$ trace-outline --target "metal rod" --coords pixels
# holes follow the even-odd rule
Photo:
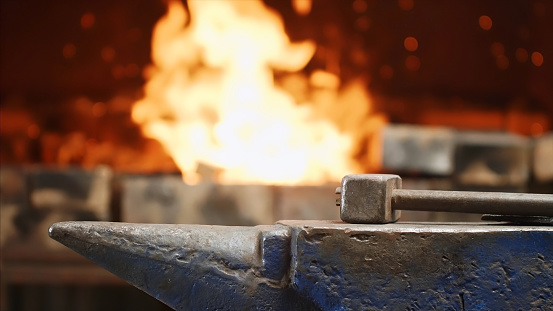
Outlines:
[[[446,191],[413,190],[399,189],[394,189],[392,193],[392,209],[404,210],[429,211],[489,214],[513,215],[536,216],[553,216],[553,195],[541,194],[486,192]]]

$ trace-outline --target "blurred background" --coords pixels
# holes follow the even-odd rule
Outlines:
[[[47,237],[48,226],[57,221],[80,220],[237,225],[271,224],[280,219],[340,219],[334,192],[342,176],[349,173],[397,173],[403,177],[403,188],[553,193],[553,0],[485,1],[364,0],[166,1],[159,0],[83,1],[52,0],[47,2],[4,0],[0,3],[0,190],[1,310],[167,310],[163,305]],[[479,221],[479,215],[404,212],[401,221]]]

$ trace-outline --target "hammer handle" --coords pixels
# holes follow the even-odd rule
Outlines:
[[[491,192],[446,191],[394,189],[392,193],[392,209],[399,210],[431,211],[442,212],[452,212],[486,214],[516,215],[527,216],[553,216],[553,196],[544,194],[511,193]]]

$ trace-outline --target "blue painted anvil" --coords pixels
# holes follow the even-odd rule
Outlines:
[[[270,226],[241,227],[194,225],[164,225],[92,222],[66,222],[54,224],[50,229],[50,236],[95,262],[176,310],[461,310],[553,310],[553,226],[475,223],[469,224],[404,223],[388,224],[354,224],[337,221],[282,221]]]

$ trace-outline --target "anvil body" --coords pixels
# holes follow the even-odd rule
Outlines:
[[[51,236],[137,287],[177,310],[553,310],[553,226],[518,226],[481,224],[413,224],[359,225],[328,221],[282,221],[272,226],[238,227],[192,225],[162,225],[90,222],[68,222],[54,224],[50,230]]]

